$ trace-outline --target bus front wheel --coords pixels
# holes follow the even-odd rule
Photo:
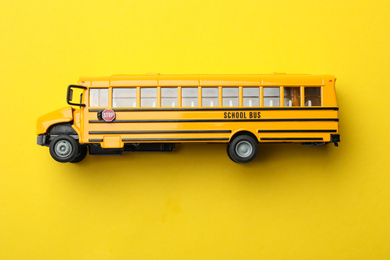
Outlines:
[[[257,144],[256,140],[252,137],[248,135],[241,135],[239,136],[238,136],[232,140],[228,147],[228,154],[231,160],[238,163],[246,163],[251,161],[256,157],[257,153]]]
[[[81,145],[83,146],[79,146],[79,152],[77,156],[70,162],[72,163],[77,163],[82,161],[86,156],[88,152],[88,146],[86,145]]]
[[[79,153],[79,146],[76,140],[73,138],[67,135],[61,135],[57,137],[52,141],[51,141],[49,149],[50,153],[54,160],[64,163],[73,161],[77,156]]]

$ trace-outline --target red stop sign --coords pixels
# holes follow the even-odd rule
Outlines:
[[[104,120],[104,121],[108,122],[112,122],[115,118],[115,112],[111,109],[105,109],[102,113],[102,117]]]

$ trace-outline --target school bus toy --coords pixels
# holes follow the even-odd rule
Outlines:
[[[335,77],[328,75],[290,75],[282,74],[260,75],[170,75],[149,74],[145,75],[117,75],[106,77],[82,77],[77,85],[69,85],[67,92],[67,102],[70,106],[54,111],[39,118],[37,124],[37,145],[49,146],[51,156],[58,162],[79,162],[84,159],[88,152],[92,155],[121,154],[125,151],[172,151],[176,143],[206,142],[227,144],[227,153],[231,160],[238,163],[245,163],[254,159],[257,153],[259,143],[300,143],[306,145],[321,145],[333,142],[336,146],[340,140],[338,124],[339,120],[335,89]]]

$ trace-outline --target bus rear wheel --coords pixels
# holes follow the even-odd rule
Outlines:
[[[229,152],[230,148],[230,144],[228,144],[227,147],[227,153],[229,158],[234,162],[237,162],[234,160],[233,159],[230,154],[230,150]]]
[[[252,137],[248,135],[241,135],[239,136],[238,136],[232,140],[228,147],[228,154],[231,160],[238,163],[246,163],[251,161],[256,157],[257,153],[257,144],[256,140]]]
[[[62,163],[69,162],[73,161],[77,156],[79,153],[79,146],[75,139],[67,135],[61,135],[57,137],[52,141],[51,141],[49,149],[52,157],[55,160]]]

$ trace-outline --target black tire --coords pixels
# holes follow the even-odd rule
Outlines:
[[[238,163],[246,163],[251,161],[256,157],[258,148],[257,145],[257,141],[252,137],[248,135],[242,135],[238,136],[233,139],[228,147],[228,153],[230,158],[234,161]]]
[[[52,141],[51,141],[49,149],[52,157],[55,160],[62,163],[69,162],[73,161],[77,156],[79,153],[79,145],[77,141],[73,138],[67,135],[61,135],[57,137]]]
[[[82,161],[86,156],[88,152],[88,146],[86,145],[81,145],[83,146],[79,146],[79,153],[74,160],[71,161],[71,163],[77,163]]]
[[[237,163],[238,162],[234,161],[230,154],[229,150],[230,148],[230,144],[228,144],[227,147],[227,152],[228,156],[233,162]]]

